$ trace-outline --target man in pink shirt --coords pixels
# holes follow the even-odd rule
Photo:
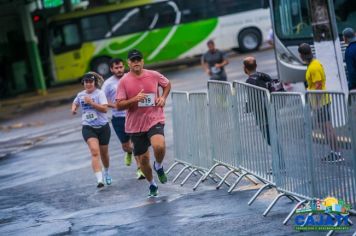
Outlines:
[[[117,109],[122,110],[127,109],[125,128],[125,132],[130,134],[134,147],[134,155],[139,157],[141,169],[150,184],[149,189],[150,189],[149,196],[157,196],[158,192],[158,188],[153,178],[148,147],[152,145],[155,157],[154,168],[161,183],[167,182],[167,178],[162,164],[165,154],[165,149],[164,126],[165,118],[163,108],[171,88],[171,85],[168,79],[158,72],[150,70],[143,69],[144,62],[142,54],[139,50],[134,49],[128,52],[128,63],[130,70],[127,74],[122,77],[117,93],[116,102]],[[162,87],[162,94],[159,93],[159,87]]]

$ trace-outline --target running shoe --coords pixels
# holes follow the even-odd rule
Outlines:
[[[125,164],[128,166],[130,166],[132,161],[132,153],[126,153],[125,158]]]
[[[167,182],[167,177],[164,171],[163,166],[159,169],[157,171],[155,167],[155,161],[153,166],[156,172],[161,183],[163,184]]]
[[[104,187],[104,183],[100,182],[98,182],[97,187],[97,188],[101,188]]]
[[[105,177],[105,181],[107,185],[111,185],[112,183],[112,179],[110,175],[106,175]]]
[[[136,172],[137,178],[138,180],[145,179],[145,175],[144,174],[140,168],[139,169],[138,167]]]
[[[330,154],[322,158],[323,163],[324,162],[333,163],[342,162],[346,160],[340,155],[342,154],[336,154],[338,153],[331,152]]]
[[[149,186],[149,192],[148,197],[156,197],[158,194],[158,186],[156,186],[152,184],[152,185]]]

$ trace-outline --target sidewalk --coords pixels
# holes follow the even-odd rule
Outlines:
[[[83,89],[81,83],[76,83],[78,84],[64,85],[59,87],[49,88],[47,91],[47,95],[39,95],[35,92],[26,93],[10,98],[0,100],[0,122],[3,121],[10,120],[16,117],[39,110],[45,108],[49,106],[58,105],[69,103],[74,99],[77,93]]]

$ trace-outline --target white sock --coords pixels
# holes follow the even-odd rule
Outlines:
[[[109,175],[109,168],[104,168],[104,175],[107,176]]]
[[[98,184],[99,182],[103,183],[103,178],[102,173],[100,170],[99,172],[95,172],[95,176],[96,176]]]
[[[155,171],[156,170],[158,170],[162,168],[162,163],[154,162]]]
[[[157,185],[154,180],[153,178],[150,182],[150,185],[158,186]]]

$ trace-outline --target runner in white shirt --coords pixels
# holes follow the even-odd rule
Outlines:
[[[133,152],[132,144],[130,140],[130,136],[125,132],[125,121],[126,111],[121,111],[117,110],[116,105],[116,95],[117,89],[120,83],[120,79],[124,74],[125,67],[122,59],[117,58],[110,60],[110,69],[113,75],[105,81],[103,85],[102,90],[105,94],[108,100],[108,105],[112,110],[112,125],[122,145],[122,149],[126,152],[125,157],[125,164],[130,167],[132,160],[132,150]],[[135,155],[136,165],[137,163],[137,169],[136,173],[137,175],[137,179],[144,179],[145,177],[140,168],[139,163]]]
[[[104,178],[107,185],[111,185],[112,180],[109,174],[109,159],[108,146],[111,132],[106,113],[108,105],[107,99],[104,93],[99,88],[99,79],[97,74],[89,72],[83,76],[82,80],[85,90],[79,92],[73,102],[71,110],[73,115],[75,115],[79,106],[81,108],[82,118],[82,134],[85,141],[88,145],[92,158],[92,167],[97,179],[97,187],[100,188],[104,187],[104,183],[101,164],[101,161],[104,167]]]

